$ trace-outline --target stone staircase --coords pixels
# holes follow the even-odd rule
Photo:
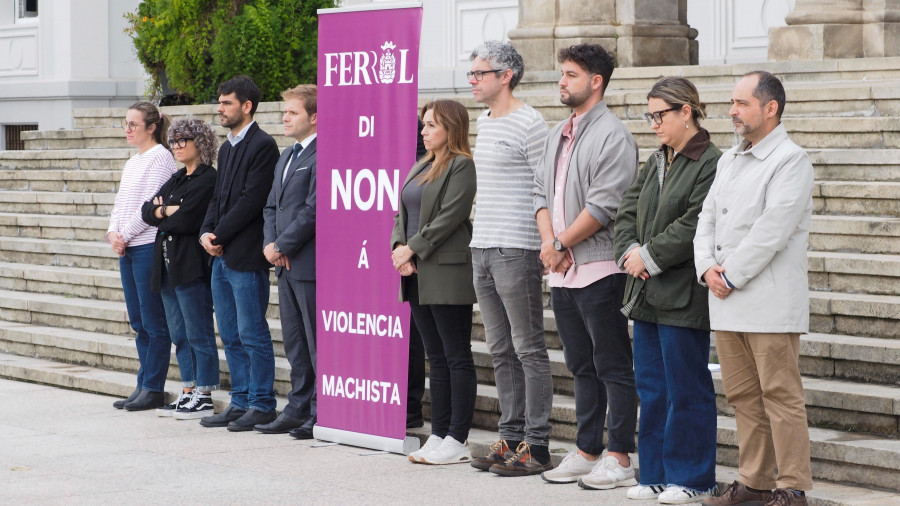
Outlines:
[[[900,58],[767,64],[763,66],[783,77],[789,96],[784,122],[794,141],[807,148],[816,170],[815,213],[811,223],[809,261],[811,333],[801,337],[801,360],[812,443],[813,472],[818,488],[809,496],[813,504],[900,503],[900,193]],[[74,110],[76,130],[24,132],[26,151],[0,152],[0,376],[116,395],[129,394],[138,365],[119,282],[116,257],[102,239],[123,164],[132,153],[118,125],[125,112],[119,108]],[[657,142],[643,118],[647,92],[659,76],[677,74],[691,78],[699,87],[710,117],[703,123],[724,150],[735,142],[727,116],[732,85],[751,65],[617,69],[606,97],[609,106],[633,131],[645,160]],[[546,309],[544,317],[554,379],[554,447],[571,448],[576,428],[571,374],[566,369],[552,311]],[[491,362],[476,306],[473,346],[479,381],[475,426],[487,430],[472,432],[476,451],[492,440],[499,412]],[[570,113],[558,103],[554,73],[530,73],[523,81],[517,94],[555,124]],[[718,400],[719,480],[731,481],[737,460],[737,440],[732,413],[723,396],[719,374],[714,374]],[[289,386],[289,368],[283,352],[274,285],[268,315],[276,350],[276,389],[283,394]],[[283,147],[292,142],[281,136],[279,103],[261,103],[256,119]],[[215,123],[215,105],[166,108],[174,116],[190,114]],[[464,91],[457,98],[469,108],[473,121],[481,109]],[[223,384],[228,382],[227,364],[220,350]],[[169,379],[178,378],[174,354]],[[218,395],[220,406],[228,398]]]

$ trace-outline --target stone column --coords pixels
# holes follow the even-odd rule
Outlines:
[[[619,67],[697,64],[696,30],[691,29],[686,22],[686,0],[519,0],[519,25],[507,35],[522,55],[529,70],[548,70],[558,68],[556,53],[561,48],[580,43],[598,43],[616,55]]]
[[[828,2],[817,0],[796,0],[795,8],[786,18],[787,26],[770,29],[768,54],[770,60],[792,60],[803,59],[816,60],[842,58],[900,56],[900,0],[832,0]]]

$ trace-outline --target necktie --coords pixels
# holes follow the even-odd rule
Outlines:
[[[285,167],[283,171],[282,182],[286,180],[287,175],[291,166],[296,159],[299,154],[303,149],[302,145],[299,143],[295,143],[292,149],[293,149],[292,155]]]

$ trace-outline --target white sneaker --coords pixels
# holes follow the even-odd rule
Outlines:
[[[426,440],[426,442],[420,449],[409,454],[408,459],[410,462],[417,463],[422,463],[421,458],[423,454],[437,449],[443,441],[443,438],[442,438],[433,434]]]
[[[662,504],[682,504],[695,502],[699,502],[711,496],[708,492],[700,492],[696,491],[676,485],[673,485],[666,488],[658,497],[658,502]]]
[[[172,417],[177,409],[180,408],[189,403],[193,395],[193,391],[186,393],[182,392],[176,400],[170,403],[156,409],[157,415],[161,417]]]
[[[546,481],[552,483],[572,483],[578,481],[581,477],[589,474],[598,461],[589,461],[576,451],[568,454],[555,469],[543,472],[541,476]]]
[[[578,481],[579,486],[586,489],[591,489],[604,490],[622,486],[628,486],[637,485],[634,468],[630,461],[628,467],[621,466],[615,457],[607,455],[598,462],[587,476],[582,477]]]
[[[656,499],[667,487],[660,485],[644,486],[646,485],[637,485],[628,489],[626,496],[628,499],[641,500],[647,500]]]
[[[438,465],[464,463],[470,462],[473,459],[467,442],[463,443],[448,435],[441,443],[439,447],[428,452],[423,452],[420,462],[426,464]]]

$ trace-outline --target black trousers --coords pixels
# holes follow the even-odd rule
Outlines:
[[[420,334],[429,360],[430,372],[431,414],[432,433],[442,438],[451,436],[458,441],[465,442],[471,427],[477,390],[477,380],[471,348],[472,314],[472,305],[420,305],[416,275],[412,275],[407,286],[412,316]]]
[[[603,439],[604,421],[608,421],[608,451],[629,453],[635,451],[635,433],[637,414],[637,397],[633,367],[632,348],[628,332],[627,318],[620,312],[627,275],[623,273],[610,275],[583,288],[551,288],[551,304],[555,315],[559,336],[564,348],[564,356],[567,368],[573,373],[578,431],[575,444],[580,450],[598,456],[604,449]]]

